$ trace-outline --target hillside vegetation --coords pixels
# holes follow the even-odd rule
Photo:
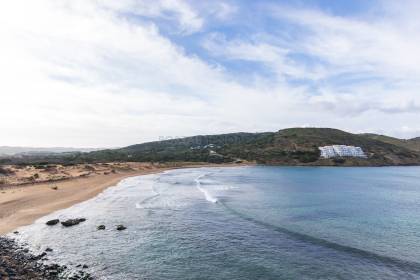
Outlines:
[[[420,152],[420,137],[415,138],[411,139],[400,139],[383,135],[371,134],[362,134],[362,135],[371,139],[378,140],[387,143],[391,144],[411,150]]]
[[[420,139],[405,140],[374,134],[354,134],[335,129],[325,128],[290,128],[276,132],[254,133],[238,133],[215,135],[207,135],[138,144],[118,149],[113,149],[59,156],[41,157],[28,157],[20,158],[19,161],[46,162],[62,162],[70,164],[84,162],[136,161],[141,162],[174,162],[178,161],[201,162],[224,162],[247,161],[265,164],[294,165],[333,165],[356,166],[407,165],[420,165]],[[360,146],[368,157],[364,159],[360,158],[345,158],[321,159],[318,147],[335,144]]]

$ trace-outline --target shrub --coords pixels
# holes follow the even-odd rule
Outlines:
[[[335,164],[344,164],[346,160],[343,158],[334,158],[333,161]]]
[[[8,176],[9,175],[13,174],[14,172],[9,169],[5,168],[0,166],[0,175]]]

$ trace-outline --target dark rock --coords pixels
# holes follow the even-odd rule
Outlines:
[[[85,266],[84,264],[82,268],[85,269],[89,268],[89,266],[85,264]]]
[[[54,250],[48,247],[45,249],[45,252],[51,252]]]
[[[97,230],[105,230],[106,228],[106,226],[104,225],[99,225],[97,228]]]
[[[0,237],[0,279],[15,280],[46,280],[69,279],[79,279],[90,280],[94,278],[91,275],[81,270],[77,271],[71,270],[67,270],[67,266],[61,266],[57,264],[44,264],[42,261],[46,255],[45,252],[37,256],[33,255],[25,248],[17,244],[14,240],[2,237]],[[86,264],[83,268],[87,268]],[[79,266],[81,269],[82,265]]]
[[[40,255],[34,256],[31,258],[34,260],[40,260],[47,255],[46,254],[45,252],[41,253]]]
[[[121,231],[127,229],[124,225],[118,225],[116,229],[119,231]]]
[[[62,222],[61,223],[63,226],[68,227],[76,225],[80,223],[80,221],[76,219],[70,219]]]
[[[15,231],[13,232],[15,235],[19,234],[19,231]]]
[[[60,279],[60,274],[64,272],[64,268],[56,264],[50,265],[46,265],[39,261],[45,258],[45,252],[42,254],[37,256],[33,255],[26,249],[20,246],[13,240],[4,237],[0,237],[0,279],[16,279],[47,280]],[[85,273],[83,277],[87,277]]]
[[[61,222],[61,224],[65,227],[70,227],[76,225],[77,225],[82,222],[86,221],[86,219],[84,218],[78,218],[76,219],[69,219],[65,221]]]
[[[48,221],[47,220],[46,225],[52,226],[58,224],[60,222],[59,219],[54,219],[52,220]]]

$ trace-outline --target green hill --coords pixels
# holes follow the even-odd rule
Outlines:
[[[359,135],[349,133],[335,129],[323,128],[292,128],[279,131],[265,138],[265,144],[256,145],[253,142],[242,145],[226,147],[225,153],[232,156],[240,154],[242,158],[250,160],[255,160],[262,163],[292,165],[350,165],[354,166],[365,165],[395,165],[420,164],[420,155],[416,152],[403,147],[394,145]],[[360,146],[368,156],[368,159],[358,159],[354,158],[338,159],[320,159],[318,147],[336,144]]]
[[[114,150],[107,150],[89,153],[80,155],[80,159],[97,161],[106,160],[157,161],[192,161],[229,162],[237,160],[254,161],[259,163],[289,165],[349,165],[354,166],[385,165],[415,165],[420,164],[420,153],[403,145],[392,143],[383,139],[376,139],[370,135],[353,134],[336,129],[324,128],[289,128],[277,132],[255,133],[240,133],[198,136],[140,144]],[[343,159],[320,159],[319,146],[338,144],[360,146],[369,157],[365,159],[347,158]]]
[[[411,139],[400,139],[383,135],[373,134],[362,134],[362,135],[371,139],[378,140],[387,143],[391,144],[411,150],[415,151],[420,152],[420,137],[415,138]]]
[[[254,133],[238,133],[214,135],[205,135],[139,144],[117,149],[113,149],[68,155],[37,158],[31,157],[21,158],[20,161],[32,161],[76,163],[81,162],[134,161],[171,162],[175,161],[206,162],[224,162],[247,161],[265,164],[292,165],[324,165],[365,166],[400,165],[420,165],[419,139],[403,140],[385,136],[370,134],[354,134],[335,129],[325,128],[290,128],[276,132]],[[367,158],[345,158],[321,159],[319,147],[333,144],[360,146],[367,155]]]

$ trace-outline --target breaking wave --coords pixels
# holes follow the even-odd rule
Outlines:
[[[207,175],[208,174],[204,174],[199,176],[194,180],[196,182],[196,186],[198,190],[204,194],[206,200],[212,203],[217,203],[218,201],[218,199],[212,196],[207,190],[202,187],[202,184],[200,180],[201,179]]]

